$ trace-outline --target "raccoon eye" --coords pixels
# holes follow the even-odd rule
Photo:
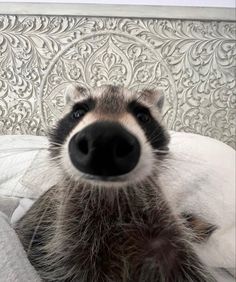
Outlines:
[[[80,106],[73,110],[72,115],[73,118],[75,119],[79,119],[85,115],[89,110],[88,106],[85,103],[84,105],[80,105]]]
[[[146,123],[150,121],[150,114],[146,111],[144,109],[140,109],[138,110],[137,110],[135,114],[136,118],[142,122],[142,123]]]

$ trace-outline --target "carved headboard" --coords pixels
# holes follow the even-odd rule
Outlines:
[[[66,5],[52,4],[0,4],[0,134],[26,134],[43,135],[47,129],[59,117],[64,105],[64,88],[71,82],[76,82],[87,88],[108,83],[123,85],[132,89],[139,89],[143,87],[154,87],[163,89],[166,96],[164,115],[168,128],[173,130],[191,132],[213,137],[235,147],[235,107],[236,103],[235,70],[235,60],[236,56],[235,39],[236,26],[233,9],[207,8],[192,8],[132,6],[122,6],[70,4]]]

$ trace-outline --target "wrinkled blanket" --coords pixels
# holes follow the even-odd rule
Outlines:
[[[9,223],[6,215],[0,212],[0,282],[40,282],[41,280],[27,258],[26,254],[14,230]]]

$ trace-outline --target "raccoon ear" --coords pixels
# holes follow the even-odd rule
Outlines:
[[[87,90],[85,88],[75,84],[70,84],[66,89],[65,94],[65,98],[66,104],[73,103],[77,101],[86,96],[87,96]]]
[[[142,97],[148,102],[157,106],[160,112],[162,110],[164,103],[164,95],[163,91],[159,89],[160,90],[152,89],[144,89],[142,92]]]

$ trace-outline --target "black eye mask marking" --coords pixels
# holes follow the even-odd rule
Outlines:
[[[71,112],[70,112],[60,120],[58,122],[56,126],[49,134],[49,139],[51,143],[50,149],[52,157],[53,156],[57,156],[60,152],[60,144],[62,144],[65,142],[66,138],[73,129],[82,119],[86,114],[88,112],[94,109],[95,107],[95,101],[91,98],[90,98],[78,103],[76,103],[73,107]]]
[[[70,112],[59,121],[54,129],[50,132],[49,137],[51,144],[50,148],[52,156],[57,156],[60,152],[60,145],[64,143],[67,137],[73,129],[82,119],[87,113],[95,108],[95,100],[91,98],[85,100],[74,105],[71,112]],[[165,130],[158,121],[154,119],[150,112],[148,108],[136,101],[131,101],[128,106],[128,110],[136,119],[138,123],[143,130],[148,141],[154,149],[162,150],[166,150],[168,145],[169,139],[168,135]]]
[[[169,142],[169,138],[168,135],[165,130],[160,124],[157,120],[155,120],[147,107],[136,101],[131,101],[128,106],[128,110],[136,119],[139,125],[140,125],[144,132],[147,139],[150,143],[154,150],[155,149],[162,150],[166,150]]]

